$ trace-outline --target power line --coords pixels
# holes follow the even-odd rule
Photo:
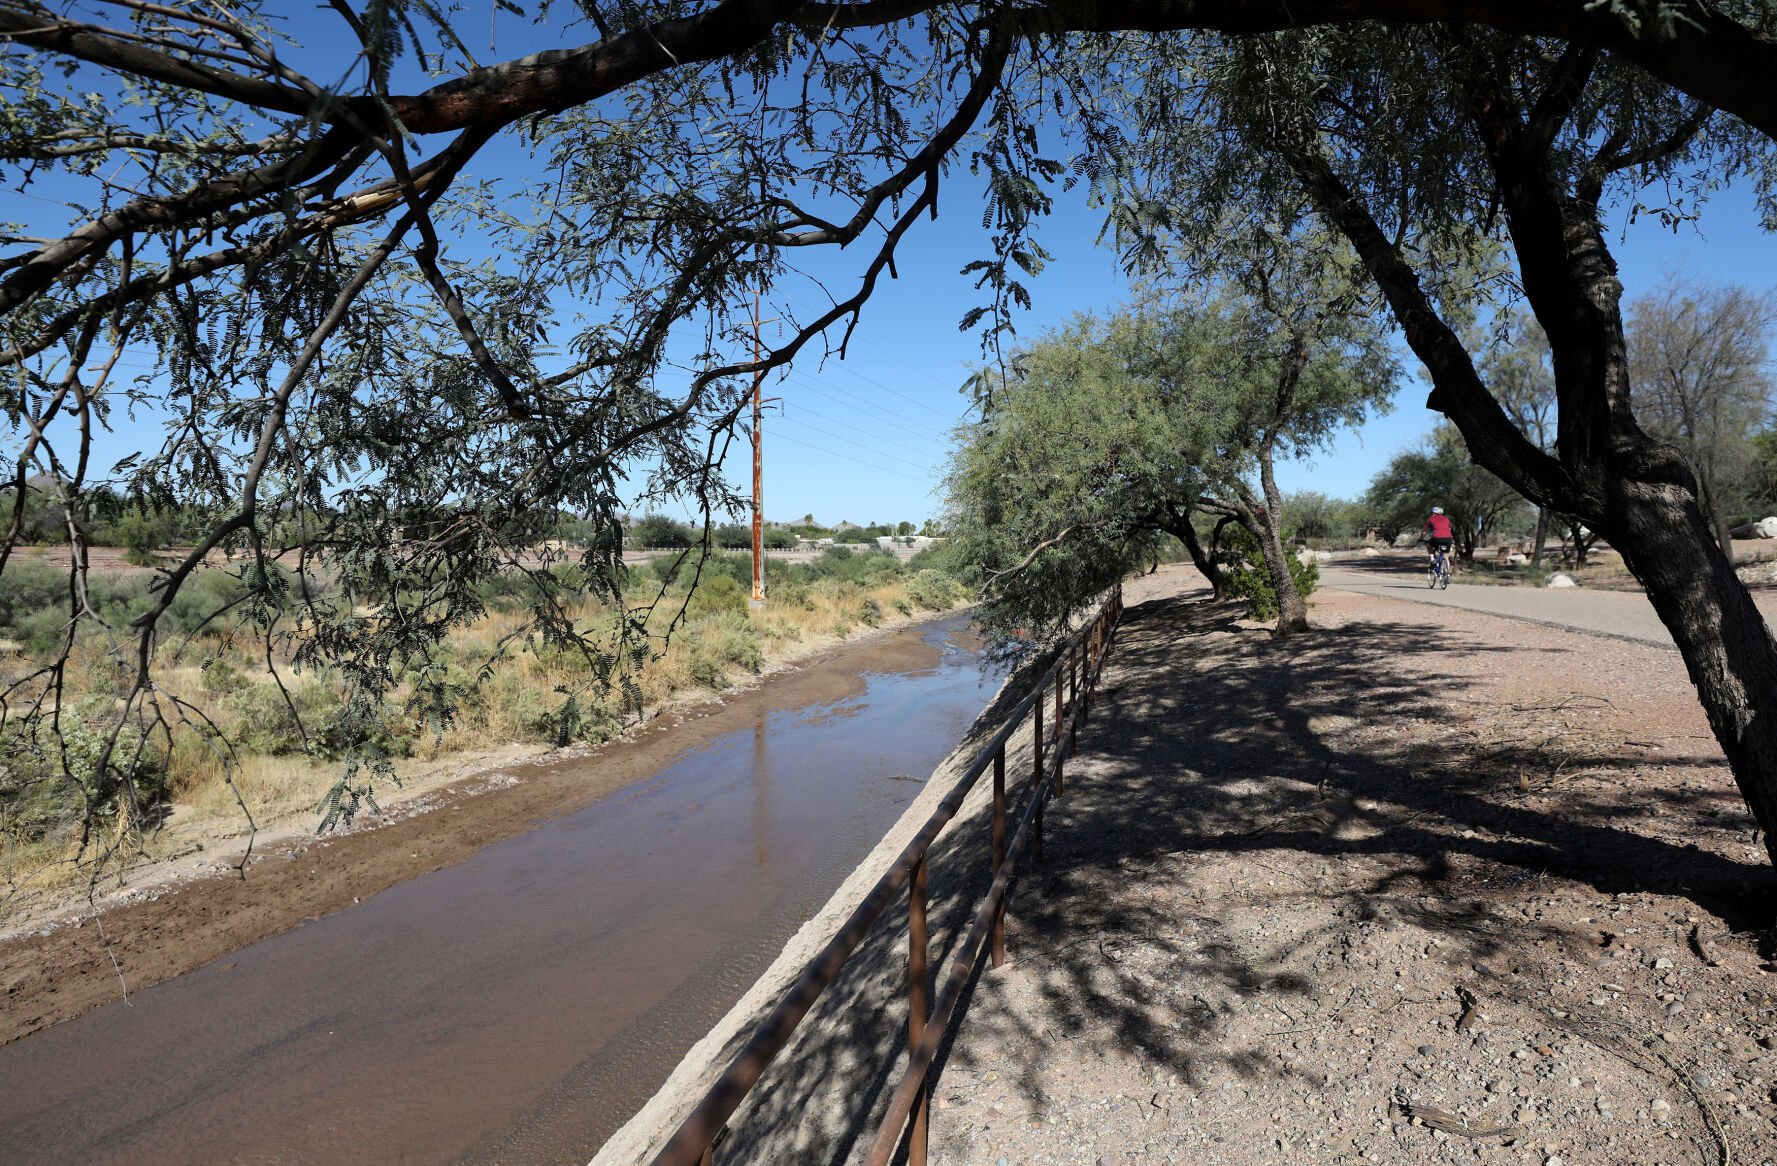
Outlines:
[[[933,468],[932,464],[912,461],[873,447],[865,446],[869,453],[922,470],[929,470]],[[794,423],[844,442],[855,442],[855,440],[845,435],[812,424],[798,418],[785,417],[785,423]]]
[[[953,415],[887,385],[867,375],[846,366],[843,362],[839,362],[835,367],[886,392],[952,421],[956,419]]]
[[[885,438],[875,431],[862,426],[854,425],[813,408],[805,403],[799,406],[799,412],[806,412],[829,422],[865,435],[880,442],[924,456],[930,452],[914,445]],[[784,415],[788,419],[790,415],[786,408]]]
[[[931,483],[931,477],[920,477],[887,467],[876,465],[858,458],[854,454],[833,450],[789,435],[779,434],[778,439],[795,443],[848,461],[853,464],[863,466],[924,484]]]
[[[828,395],[827,400],[867,410],[880,420],[893,424],[903,430],[924,435],[933,440],[948,441],[948,434],[942,433],[934,428],[911,422],[889,410],[870,401],[851,398],[838,398]],[[818,391],[853,393],[862,391],[802,378],[799,382]],[[800,374],[792,374],[791,381],[797,381]]]
[[[960,390],[960,385],[947,382],[934,373],[913,363],[900,354],[868,338],[860,337],[863,343],[894,360],[910,370],[923,376],[934,383],[952,390]]]

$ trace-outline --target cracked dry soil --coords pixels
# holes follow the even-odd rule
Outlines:
[[[933,1093],[931,1161],[991,1166],[1310,1163],[1752,1164],[1777,1162],[1777,976],[1767,945],[1776,881],[1675,651],[1329,590],[1315,596],[1315,632],[1283,642],[1184,591],[1131,608],[1063,799],[1050,808],[1044,859],[1028,867],[1010,908],[1008,965],[980,976]]]

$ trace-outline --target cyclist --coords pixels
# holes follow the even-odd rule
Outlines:
[[[1444,556],[1441,574],[1448,578],[1447,557],[1453,546],[1453,533],[1450,521],[1441,506],[1433,506],[1422,530],[1422,540],[1427,543],[1433,571],[1438,569],[1440,556]]]

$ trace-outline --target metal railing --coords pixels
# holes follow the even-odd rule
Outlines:
[[[763,1019],[723,1073],[652,1161],[652,1166],[712,1166],[716,1138],[825,989],[904,885],[908,885],[908,1067],[879,1127],[868,1160],[871,1166],[886,1166],[910,1124],[909,1166],[925,1166],[929,1109],[926,1077],[984,945],[990,944],[991,967],[1005,962],[1004,905],[1019,858],[1028,843],[1041,856],[1044,803],[1063,789],[1063,759],[1073,753],[1078,726],[1084,718],[1122,611],[1121,587],[1114,588],[1091,620],[1066,642],[1054,662],[980,750],[922,827],[821,951],[805,967],[773,1010]],[[926,858],[929,849],[989,767],[993,776],[991,855],[994,878],[961,945],[952,956],[929,1014],[927,1008]],[[1029,715],[1034,747],[1031,774],[1014,834],[1007,840],[1006,747]],[[1052,728],[1045,734],[1044,713],[1050,691],[1055,705]]]

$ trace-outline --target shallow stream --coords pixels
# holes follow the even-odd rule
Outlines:
[[[881,641],[854,646],[861,691],[791,710],[774,708],[770,681],[730,702],[758,705],[752,729],[700,741],[654,776],[447,869],[397,885],[364,902],[0,1049],[0,1163],[581,1163],[654,1092],[682,1055],[730,1006],[881,838],[990,698],[998,680],[983,674],[960,616],[889,634],[923,639],[919,668],[885,673],[869,671]]]

